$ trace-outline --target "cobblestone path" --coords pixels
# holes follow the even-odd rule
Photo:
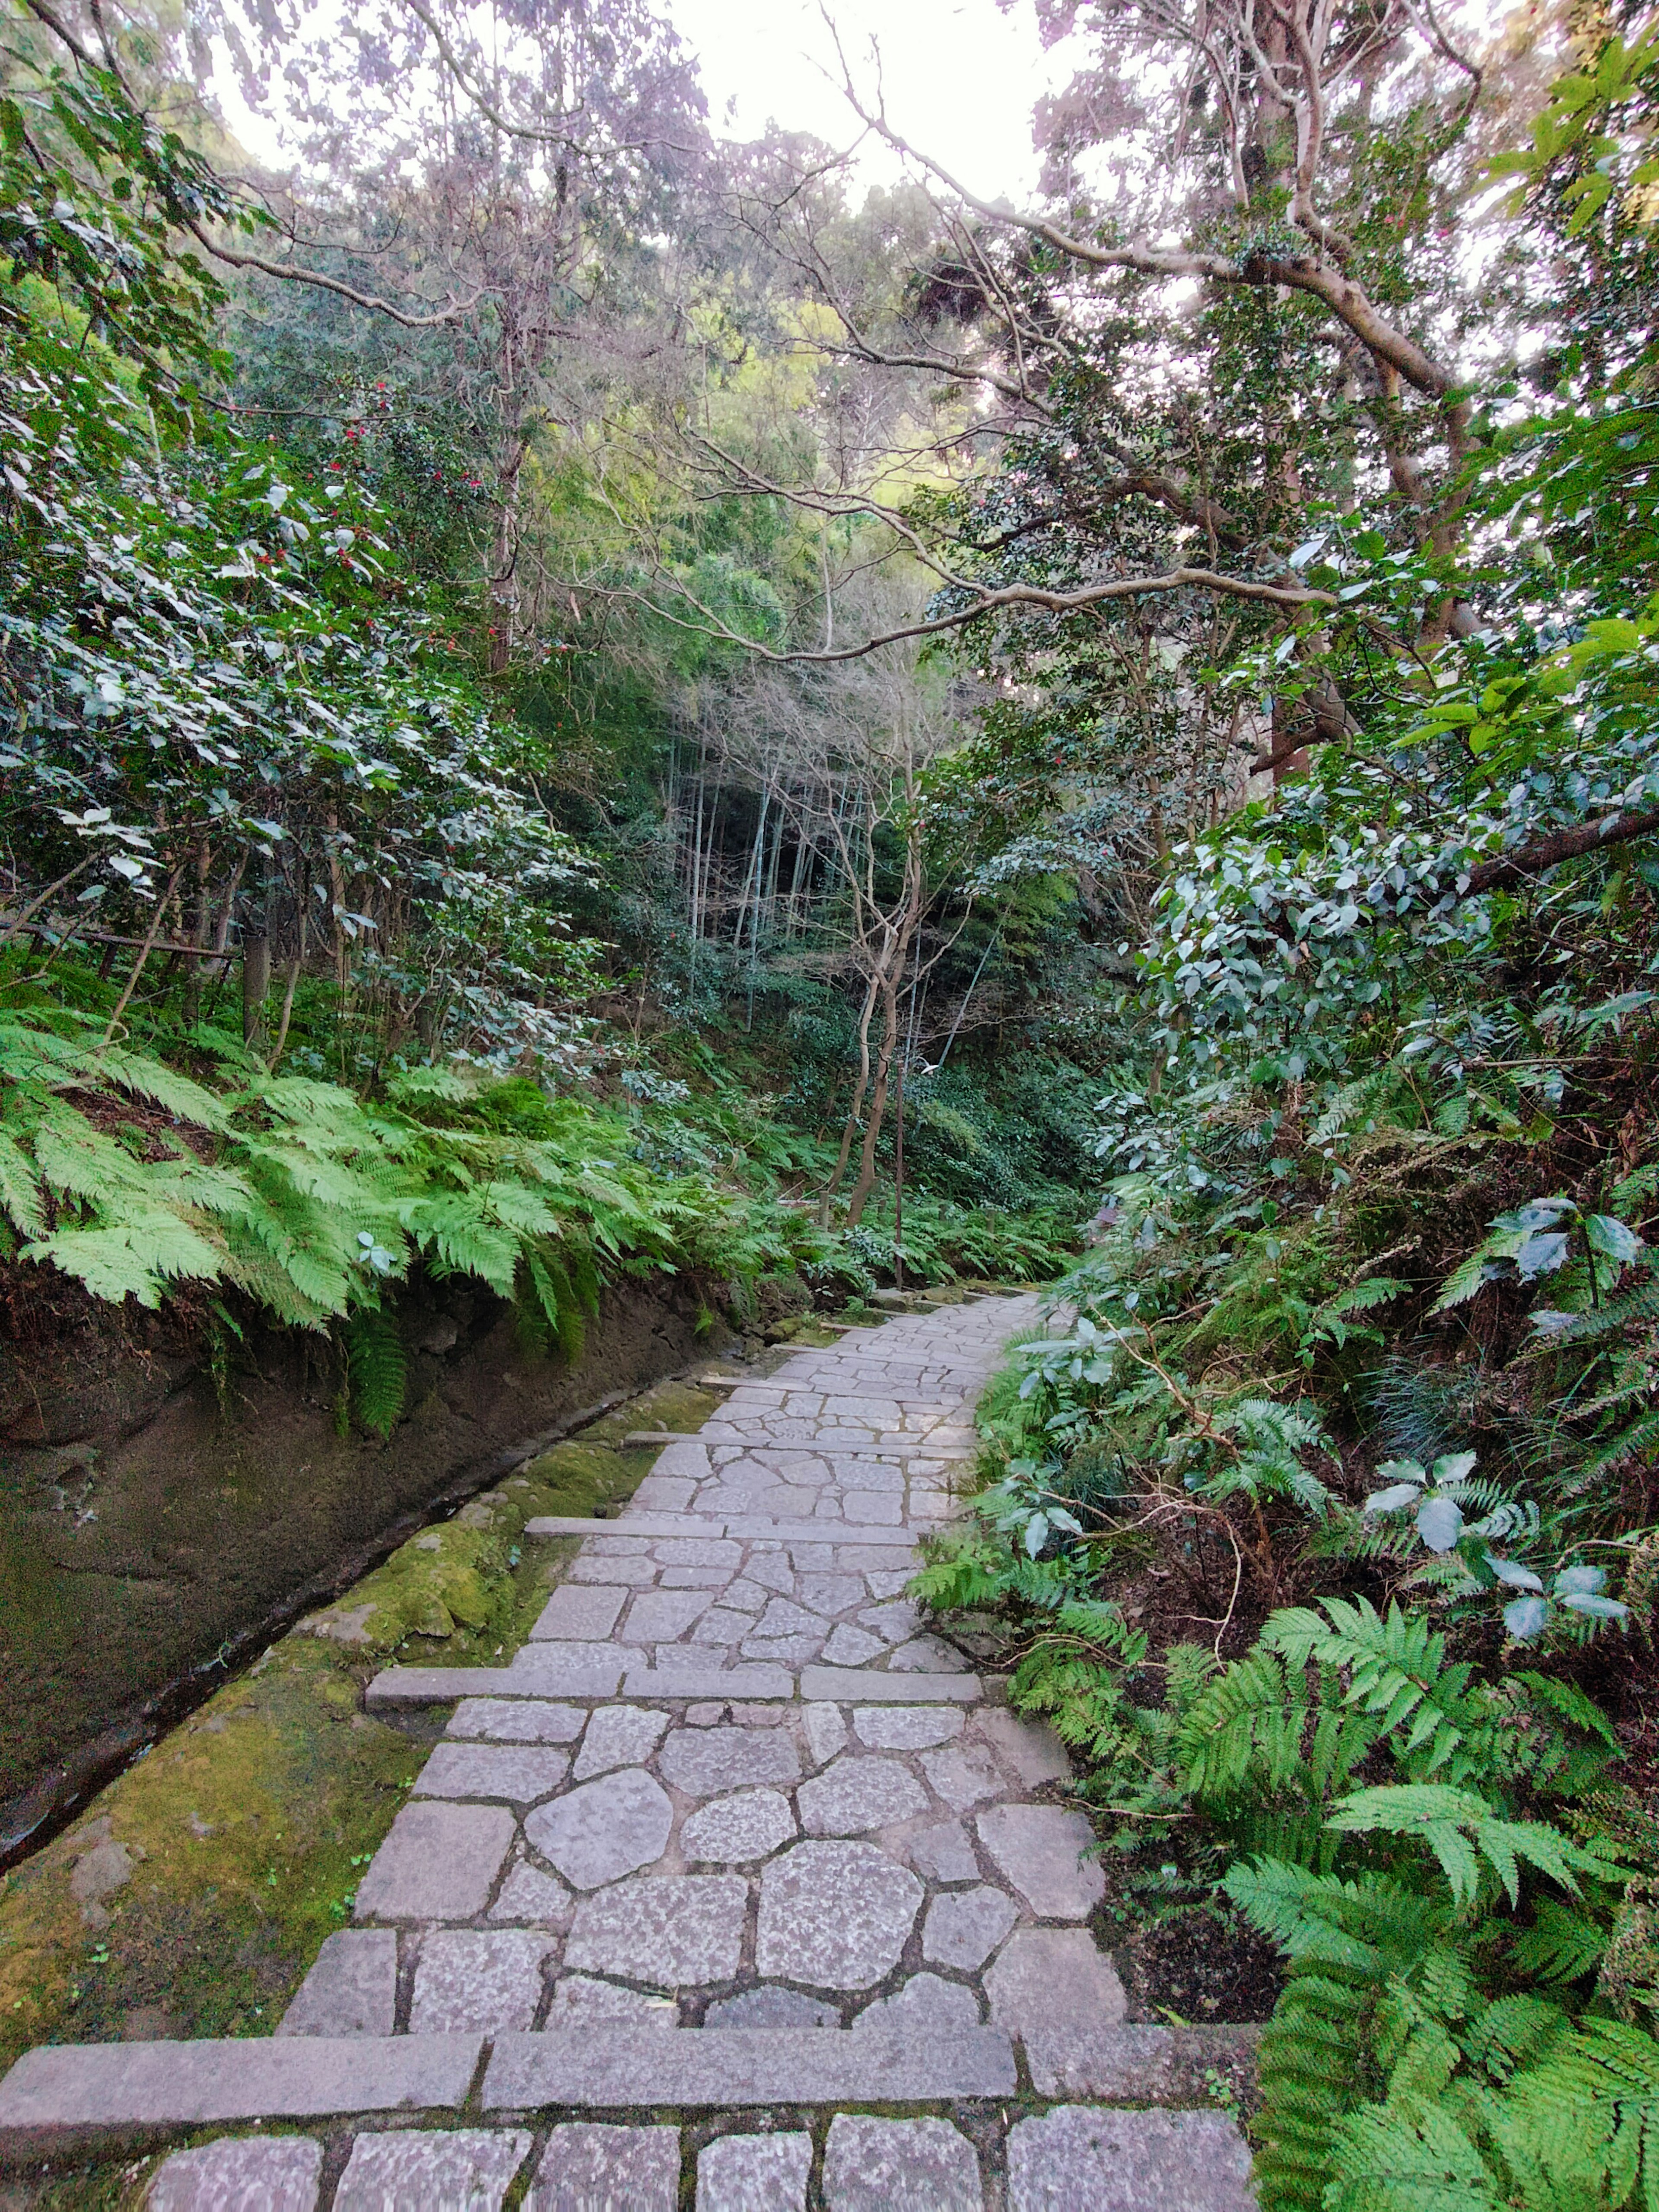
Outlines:
[[[1248,2153],[1213,2093],[1242,2049],[1237,2033],[1125,2026],[1122,1987],[1087,1924],[1103,1888],[1084,1816],[1059,1800],[1068,1763],[1053,1736],[1016,1716],[903,1597],[920,1539],[952,1511],[951,1481],[973,1455],[972,1401],[1009,1334],[1037,1318],[1035,1299],[1003,1297],[906,1315],[738,1385],[720,1418],[671,1444],[617,1522],[530,1522],[526,1534],[586,1539],[524,1650],[503,1669],[389,1669],[369,1686],[371,1710],[455,1704],[453,1717],[356,1893],[356,1925],[330,1937],[273,2038],[228,2042],[41,2047],[0,2083],[0,2128],[14,2143],[103,2129],[159,2137],[260,2124],[167,2157],[148,2196],[152,2212],[1249,2212]]]

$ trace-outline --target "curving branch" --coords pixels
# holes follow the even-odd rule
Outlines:
[[[330,292],[360,307],[382,314],[408,329],[431,329],[459,320],[490,294],[483,289],[471,299],[425,316],[413,315],[380,297],[359,291],[344,282],[313,269],[274,262],[260,256],[239,252],[216,243],[194,218],[186,218],[186,227],[211,256],[229,266],[254,270],[270,276]]]

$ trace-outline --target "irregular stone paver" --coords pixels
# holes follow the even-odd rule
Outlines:
[[[969,1972],[976,1971],[1013,1928],[1018,1911],[1006,1893],[985,1885],[963,1893],[948,1893],[935,1897],[928,1909],[923,1932],[923,1955],[929,1962]]]
[[[921,1764],[931,1789],[956,1811],[963,1812],[1000,1796],[1006,1786],[988,1753],[981,1748],[953,1745],[923,1756]]]
[[[792,1785],[800,1778],[799,1760],[792,1739],[781,1732],[733,1727],[677,1730],[667,1739],[657,1760],[659,1771],[671,1786],[693,1797],[708,1797],[748,1787],[769,1784]]]
[[[647,1876],[615,1886],[580,1903],[563,1955],[567,1966],[677,1988],[728,1981],[736,1976],[740,1960],[748,1897],[747,1882],[734,1875]]]
[[[465,1698],[458,1705],[446,1734],[453,1737],[527,1743],[572,1743],[580,1735],[587,1715],[582,1708],[568,1705],[514,1699]]]
[[[631,1644],[653,1644],[674,1641],[683,1635],[712,1604],[712,1595],[705,1590],[647,1590],[635,1595],[620,1634],[622,1641]]]
[[[441,1920],[467,1919],[482,1911],[514,1839],[514,1824],[512,1813],[496,1807],[454,1805],[435,1802],[408,1803],[401,1810],[356,1889],[354,1909],[356,1918]]]
[[[1063,2021],[1067,2029],[1085,2032],[1120,2023],[1126,2009],[1125,1994],[1114,1966],[1101,1954],[1086,1929],[1025,1929],[1012,1935],[985,1978],[993,2021],[1022,2039],[1033,2031],[1050,2030]]]
[[[556,1877],[525,1861],[510,1868],[488,1916],[494,1922],[530,1923],[556,1933],[568,1929],[574,1911],[574,1898]]]
[[[821,1836],[856,1835],[902,1821],[927,1810],[927,1796],[907,1768],[896,1760],[848,1754],[799,1789],[797,1799],[803,1826],[809,1834]]]
[[[334,2196],[333,2212],[430,2212],[438,2206],[465,2208],[465,2212],[499,2212],[510,2184],[531,2148],[532,2137],[526,2132],[465,2130],[448,2131],[393,2130],[358,2136]]]
[[[609,1640],[624,1602],[630,1594],[629,1588],[581,1583],[565,1583],[556,1588],[530,1634],[534,1640],[563,1639],[600,1642]]]
[[[1049,1805],[1004,1804],[980,1814],[975,1823],[979,1837],[1000,1871],[1042,1918],[1084,1920],[1104,1895],[1104,1876],[1097,1863],[1082,1856],[1096,1839],[1083,1814]]]
[[[553,1793],[569,1770],[569,1758],[562,1749],[537,1745],[512,1745],[475,1742],[443,1742],[434,1749],[415,1784],[416,1796],[506,1800],[516,1803],[531,1804]]]
[[[1235,2121],[1219,2112],[1103,2110],[1069,2106],[1016,2124],[1007,2138],[1009,2212],[1257,2212],[1249,2179],[1249,2153]]]
[[[316,2212],[323,2162],[322,2146],[308,2137],[231,2138],[173,2154],[162,2162],[143,2201],[148,2212]]]
[[[641,1765],[653,1753],[668,1725],[668,1715],[641,1707],[621,1705],[596,1710],[588,1723],[573,1771],[578,1782],[620,1766]]]
[[[415,1977],[410,2026],[413,2034],[474,2031],[487,2033],[531,2027],[543,1994],[543,1966],[551,1948],[539,1934],[526,1929],[506,1928],[484,1930],[434,1929],[423,1937]]]
[[[698,2157],[696,2212],[805,2212],[812,2151],[811,2136],[794,2132],[764,2136],[749,2135],[723,2136],[705,2147]]]
[[[965,1717],[952,1707],[859,1707],[853,1715],[854,1728],[860,1741],[873,1751],[917,1751],[946,1744],[962,1734]]]
[[[971,1989],[926,1972],[908,1977],[893,1994],[867,2005],[853,2023],[856,2030],[864,2031],[883,2025],[902,2028],[913,2036],[948,2033],[980,2025],[980,2002]]]
[[[762,1878],[757,1960],[759,1973],[826,1989],[854,1990],[871,1987],[897,1964],[925,1893],[921,1882],[874,1845],[855,1843],[802,1842],[769,1864]]]
[[[582,1784],[530,1814],[525,1831],[532,1846],[578,1889],[594,1889],[651,1863],[660,1856],[672,1827],[672,1805],[665,1792],[644,1771],[630,1767]]]
[[[678,2130],[671,2127],[624,2127],[567,2123],[553,2129],[523,2212],[677,2212],[681,2160]]]
[[[620,1986],[585,1974],[562,1976],[554,1989],[546,2025],[549,2030],[578,2028],[587,2023],[613,2025],[625,2022],[650,2027],[672,2028],[678,2025],[678,2005],[672,1999]]]
[[[706,2029],[769,2029],[840,2026],[840,2014],[836,2006],[799,1991],[776,1985],[764,1985],[709,2005],[703,2019]]]
[[[823,2183],[827,2212],[980,2212],[982,2198],[979,2162],[972,2143],[949,2123],[936,2119],[892,2121],[839,2114],[831,2123],[825,2153]],[[1070,2212],[1082,2212],[1089,2198],[1075,2198]]]
[[[313,1966],[275,2030],[281,2036],[390,2035],[392,2031],[397,1998],[398,1938],[393,1930],[339,1930],[325,1939]]]
[[[1070,1759],[1056,1734],[1044,1723],[1026,1719],[1005,1707],[983,1707],[975,1715],[971,1734],[987,1742],[1001,1760],[1029,1790],[1069,1778],[1072,1770]]]
[[[920,1873],[939,1881],[956,1883],[979,1880],[980,1869],[972,1845],[960,1821],[947,1821],[934,1824],[910,1834],[906,1845],[910,1862]]]
[[[763,1858],[797,1834],[796,1820],[787,1799],[774,1790],[758,1789],[709,1802],[687,1819],[681,1832],[680,1844],[685,1859],[728,1864],[745,1863]]]

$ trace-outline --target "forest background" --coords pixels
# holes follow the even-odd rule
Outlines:
[[[567,1344],[605,1272],[687,1267],[739,1310],[768,1278],[833,1303],[893,1276],[1054,1274],[1072,1253],[1065,1332],[1021,1352],[985,1408],[993,1481],[927,1592],[1017,1644],[1016,1690],[1084,1754],[1126,1915],[1221,1923],[1286,1961],[1253,2124],[1264,2204],[1416,2207],[1659,2203],[1650,1601],[1655,1568],[1653,927],[1659,781],[1655,716],[1654,44],[1641,10],[1440,14],[1425,0],[1044,7],[1045,35],[1083,38],[1087,65],[1036,118],[1046,168],[1035,213],[977,201],[890,130],[874,70],[852,58],[848,104],[907,162],[907,182],[857,196],[831,150],[787,134],[721,143],[672,29],[635,0],[156,13],[17,0],[0,94],[4,922],[0,1152],[7,1326],[27,1340],[76,1298],[184,1309],[229,1362],[252,1314],[330,1336],[347,1419],[388,1430],[400,1410],[394,1287],[412,1268],[472,1273]],[[216,49],[290,134],[292,168],[257,174],[204,96]]]

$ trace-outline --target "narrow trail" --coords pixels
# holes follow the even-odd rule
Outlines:
[[[531,1522],[526,1534],[585,1538],[529,1642],[506,1668],[389,1669],[368,1691],[372,1711],[459,1702],[356,1893],[354,1927],[331,1936],[272,2038],[37,2048],[0,2083],[0,2137],[11,2150],[85,2137],[196,2142],[161,2163],[146,2201],[154,2212],[1249,2212],[1245,2142],[1210,2093],[1232,2046],[1224,2032],[1125,2025],[1122,1987],[1087,1924],[1103,1888],[1084,1815],[1060,1802],[1067,1759],[1050,1734],[1016,1716],[902,1596],[920,1540],[953,1511],[952,1480],[973,1456],[972,1403],[1009,1335],[1037,1317],[1034,1297],[1000,1297],[896,1318],[743,1383],[697,1435],[671,1442],[620,1520]],[[261,2130],[202,2139],[216,2124]]]

